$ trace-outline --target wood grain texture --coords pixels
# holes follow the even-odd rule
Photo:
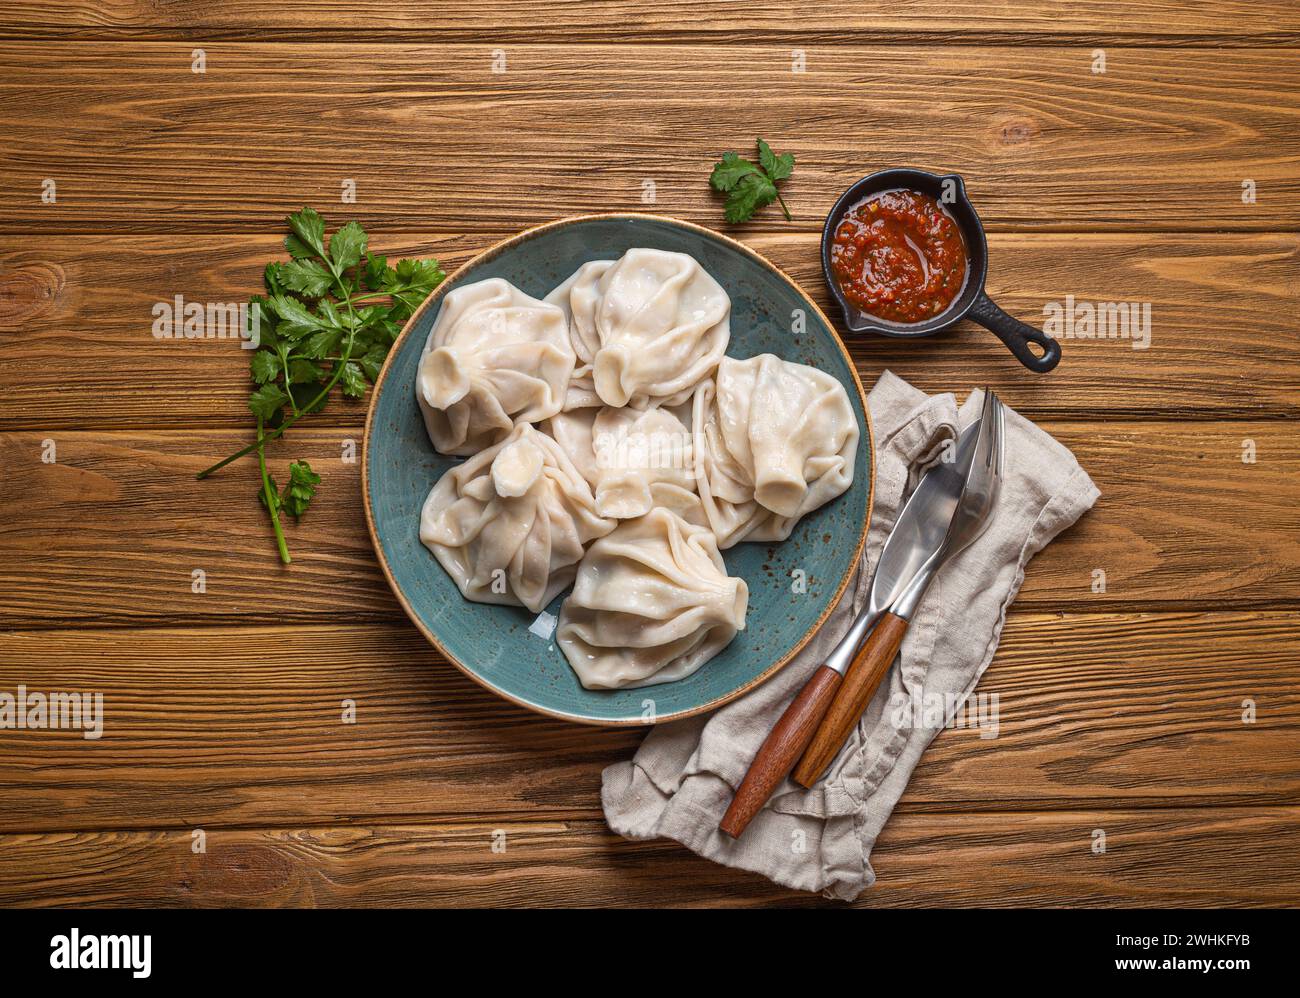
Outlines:
[[[257,463],[248,459],[201,483],[192,475],[247,441],[247,435],[224,430],[0,433],[0,502],[9,513],[0,529],[0,623],[10,627],[156,623],[404,619],[376,564],[361,507],[360,464],[342,462],[344,441],[362,442],[358,430],[304,430],[270,448],[269,459],[282,478],[288,460],[306,458],[325,480],[307,516],[286,528],[295,563],[286,569],[277,562],[269,524],[258,501]],[[1300,597],[1300,438],[1288,422],[1045,423],[1044,428],[1072,450],[1104,492],[1097,507],[1038,556],[1030,567],[1017,604],[1031,608],[1116,608],[1293,606]],[[192,593],[192,571],[206,572],[206,593]],[[1257,463],[1242,463],[1245,441],[1254,441]],[[1105,572],[1105,592],[1093,592],[1095,568]],[[43,463],[48,441],[52,441],[57,463]]]
[[[491,45],[208,44],[205,74],[191,73],[191,43],[120,43],[0,42],[0,125],[7,139],[0,153],[0,233],[280,231],[285,206],[334,202],[345,179],[356,181],[358,201],[348,211],[369,227],[498,231],[576,213],[639,208],[646,180],[654,181],[658,209],[713,225],[721,211],[707,184],[708,170],[723,148],[748,148],[758,133],[800,161],[784,193],[804,231],[813,230],[849,181],[876,168],[905,164],[961,172],[987,226],[1033,230],[1300,230],[1300,63],[1291,49],[1213,50],[1157,48],[1110,51],[1105,74],[1093,74],[1088,47],[842,46],[807,50],[805,72],[793,73],[790,46],[718,46],[510,45],[504,73],[493,73]],[[45,178],[58,184],[57,204],[40,201]],[[1242,204],[1242,180],[1258,184],[1258,202]],[[786,227],[769,211],[752,228]]]
[[[92,741],[77,731],[0,730],[0,830],[13,832],[313,824],[351,821],[596,819],[601,769],[631,756],[642,735],[638,731],[588,728],[539,717],[500,701],[448,666],[410,626],[298,626],[6,632],[0,636],[0,691],[100,691],[104,698],[104,734]],[[900,806],[902,811],[955,812],[1117,807],[1300,805],[1300,613],[1052,614],[1014,612],[978,692],[998,698],[996,722],[945,730],[929,748]],[[356,702],[356,724],[343,724],[344,700]],[[1243,724],[1243,702],[1255,703],[1256,721]]]
[[[1300,235],[994,234],[990,239],[989,292],[1017,317],[1042,325],[1045,304],[1065,300],[1151,303],[1150,347],[1134,350],[1134,339],[1068,339],[1061,366],[1047,378],[1023,370],[991,334],[967,322],[945,335],[915,341],[853,337],[848,344],[866,385],[888,368],[930,393],[987,384],[1030,417],[1300,416],[1300,342],[1294,323],[1300,311]],[[153,337],[154,306],[180,297],[189,302],[238,302],[259,289],[265,262],[283,256],[280,236],[243,234],[234,236],[155,236],[0,238],[0,429],[247,426],[248,355],[232,340],[164,340]],[[750,234],[746,241],[791,275],[838,324],[823,282],[815,233]],[[497,239],[497,234],[371,234],[375,250],[390,255],[434,255],[452,269]],[[344,402],[313,418],[313,424],[360,427],[365,405]],[[349,213],[335,209],[328,217],[336,225]]]
[[[928,35],[985,40],[999,45],[1020,36],[1036,39],[1086,35],[1092,40],[1246,39],[1252,42],[1292,39],[1300,32],[1300,18],[1294,5],[1283,0],[1255,3],[1236,0],[1160,0],[1135,7],[1115,0],[1082,4],[1063,0],[1001,2],[995,5],[947,0],[922,0],[905,4],[832,0],[811,6],[774,4],[757,0],[569,0],[518,0],[509,4],[483,0],[447,4],[433,0],[399,0],[378,6],[353,0],[314,0],[308,7],[263,5],[247,0],[219,0],[201,5],[156,3],[149,0],[86,0],[54,2],[24,3],[0,12],[0,34],[19,37],[59,36],[107,39],[164,37],[245,38],[264,41],[291,38],[414,38],[551,39],[567,42],[594,39],[649,41],[701,36],[726,40],[774,35],[807,43]]]
[[[1289,0],[1120,0],[778,4],[758,0],[313,2],[307,6],[102,0],[31,0],[0,15],[0,440],[0,687],[103,692],[106,734],[0,730],[0,903],[48,905],[825,905],[696,857],[672,842],[626,843],[604,829],[597,801],[601,769],[633,753],[639,733],[582,728],[530,715],[486,693],[439,659],[402,616],[377,571],[361,517],[357,466],[340,463],[340,441],[360,438],[364,406],[339,402],[274,453],[274,464],[305,456],[326,475],[319,501],[291,534],[293,569],[277,566],[248,462],[200,486],[189,475],[248,439],[246,355],[229,343],[156,342],[151,307],[161,300],[239,301],[259,285],[262,263],[278,254],[284,213],[305,204],[365,223],[381,252],[439,256],[450,266],[527,225],[581,212],[648,209],[720,228],[722,209],[705,182],[716,155],[762,136],[800,160],[786,193],[797,218],[728,227],[793,274],[825,307],[816,233],[833,198],[861,173],[903,163],[962,172],[991,234],[989,292],[1015,316],[1039,324],[1048,301],[1150,302],[1153,343],[1068,340],[1061,369],[1045,379],[1019,370],[992,337],[968,324],[938,339],[850,345],[867,383],[888,367],[930,393],[987,384],[1070,446],[1104,491],[1100,505],[1035,560],[979,694],[999,697],[997,738],[972,727],[943,731],[925,755],[872,857],[880,882],[861,905],[1295,905],[1300,871],[1300,344],[1300,7]],[[338,203],[343,180],[357,182],[357,204]],[[192,829],[208,831],[207,854],[192,853]],[[340,723],[343,700],[356,700],[358,724]],[[191,592],[192,569],[207,571],[207,593]],[[1258,184],[1257,203],[1241,203],[1244,180]],[[207,73],[189,71],[201,46]]]
[[[619,839],[597,822],[503,822],[209,831],[204,854],[194,854],[189,830],[0,836],[0,848],[11,862],[0,868],[0,903],[38,906],[329,906],[401,907],[432,904],[447,906],[827,906],[833,903],[783,889],[753,874],[728,870],[666,841],[632,842]],[[887,826],[871,858],[879,880],[855,902],[860,907],[981,906],[1116,906],[1242,907],[1287,905],[1300,887],[1300,807],[1154,811],[1088,810],[1046,814],[899,815]],[[1106,832],[1106,853],[1091,851],[1097,829]],[[15,869],[30,872],[30,879],[12,876]]]

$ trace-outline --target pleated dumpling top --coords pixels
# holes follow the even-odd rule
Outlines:
[[[800,518],[845,492],[852,484],[860,430],[852,405],[840,381],[825,372],[766,353],[744,360],[722,359],[714,379],[699,386],[693,407],[697,488],[720,546],[725,549],[741,541],[775,541],[787,539]]]
[[[559,444],[530,425],[520,423],[505,440],[446,472],[430,492],[422,511],[419,536],[467,598],[478,602],[522,605],[538,613],[572,582],[587,543],[612,531],[616,521],[598,516],[590,486]]]
[[[570,318],[571,340],[579,359],[569,397],[569,408],[586,405],[643,408],[684,403],[701,381],[712,374],[730,342],[730,299],[723,288],[687,254],[644,248],[632,248],[616,261],[594,261],[583,266],[548,297],[549,302],[562,303]]]
[[[563,604],[556,639],[582,684],[591,690],[655,685],[688,677],[728,644],[744,626],[749,594],[744,579],[729,576],[713,534],[707,527],[694,525],[667,508],[656,508],[647,515],[621,522],[615,530],[592,544],[579,569],[574,590]]]
[[[469,455],[500,442],[519,424],[547,419],[561,410],[576,361],[564,312],[557,306],[532,298],[503,279],[493,278],[457,288],[446,295],[420,361],[415,388],[427,429],[437,451],[450,455]]]

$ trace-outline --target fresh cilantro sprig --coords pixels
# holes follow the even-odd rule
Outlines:
[[[291,562],[279,515],[283,511],[300,518],[313,498],[321,479],[304,460],[289,465],[290,481],[281,493],[266,466],[265,443],[282,435],[301,418],[323,410],[336,384],[347,397],[360,398],[377,378],[386,356],[406,320],[446,276],[436,260],[405,259],[390,267],[385,257],[369,253],[367,232],[356,221],[347,222],[327,240],[323,217],[309,207],[286,218],[291,232],[283,242],[291,260],[268,263],[263,274],[266,293],[249,299],[259,318],[260,346],[251,356],[250,377],[257,386],[251,393],[248,407],[258,421],[255,441],[196,475],[200,480],[256,450],[262,479],[260,496],[272,522],[282,562]]]
[[[737,223],[748,221],[761,208],[775,200],[779,201],[787,222],[793,218],[776,185],[791,175],[795,162],[793,154],[776,155],[765,141],[758,138],[759,164],[754,163],[731,152],[724,153],[722,159],[715,164],[710,179],[710,185],[719,192],[726,194],[725,217],[728,222]]]
[[[295,520],[301,517],[314,497],[316,489],[321,480],[320,475],[314,472],[306,460],[292,462],[289,466],[290,480],[282,492],[277,493],[275,477],[268,476],[269,489],[260,494],[263,504],[270,510],[273,506],[276,511],[284,510],[294,516]]]

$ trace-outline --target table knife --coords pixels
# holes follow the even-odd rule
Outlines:
[[[882,550],[870,587],[868,601],[824,664],[815,671],[774,726],[754,758],[719,827],[725,834],[738,838],[805,751],[831,705],[860,647],[884,612],[943,543],[973,457],[979,424],[978,420],[961,433],[948,461],[942,459],[926,471],[902,510]]]
[[[1002,463],[1003,419],[1001,404],[995,394],[986,391],[980,418],[962,434],[958,460],[942,472],[943,531],[940,541],[883,614],[868,638],[852,655],[839,692],[824,715],[793,773],[794,782],[808,789],[815,784],[838,753],[892,665],[918,605],[942,564],[974,541],[987,528],[999,491]]]

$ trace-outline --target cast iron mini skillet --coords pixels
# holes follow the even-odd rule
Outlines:
[[[933,335],[967,317],[995,333],[1027,369],[1042,373],[1051,371],[1059,363],[1061,352],[1059,343],[1039,330],[1012,317],[993,302],[984,291],[988,252],[983,226],[966,193],[962,178],[957,174],[938,175],[915,169],[899,168],[877,172],[856,182],[841,196],[827,216],[821,243],[823,270],[831,292],[841,308],[849,331],[856,333],[874,333],[895,337],[916,337]],[[831,268],[831,246],[842,215],[869,196],[894,189],[911,189],[936,198],[958,223],[964,239],[968,261],[968,273],[963,289],[945,311],[927,320],[911,323],[890,322],[865,314],[845,299]],[[1030,341],[1043,349],[1039,356],[1030,345]]]

